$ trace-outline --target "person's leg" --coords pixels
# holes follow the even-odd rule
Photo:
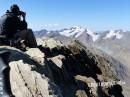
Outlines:
[[[26,29],[28,30],[19,31],[21,32],[16,33],[15,37],[17,38],[21,38],[22,40],[26,40],[25,41],[29,47],[34,48],[38,47],[37,46],[37,43],[34,35],[32,30],[30,29]]]
[[[27,32],[27,39],[29,46],[33,48],[37,47],[37,44],[36,39],[34,35],[32,30],[30,29],[28,29]]]

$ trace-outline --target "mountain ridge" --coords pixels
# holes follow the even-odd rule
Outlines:
[[[94,83],[110,81],[119,81],[118,75],[114,72],[117,67],[110,67],[115,65],[115,63],[118,64],[114,66],[123,66],[115,60],[115,62],[110,60],[109,59],[108,57],[99,51],[95,50],[85,46],[82,43],[75,41],[69,44],[68,47],[64,45],[60,42],[53,39],[47,38],[49,39],[44,40],[43,45],[39,46],[39,48],[36,48],[28,49],[28,51],[24,53],[14,48],[8,47],[0,47],[0,51],[5,50],[11,52],[10,56],[9,57],[9,62],[11,70],[10,74],[11,82],[11,86],[13,93],[16,97],[70,97],[96,97],[94,96],[101,97],[110,97],[110,95],[112,95],[116,97],[123,97],[123,93],[124,89],[123,87],[117,84],[117,85],[103,87],[97,86],[98,87],[93,87],[87,86],[91,83]],[[121,70],[126,71],[124,67],[122,67],[115,72],[117,72],[121,71],[124,77],[126,73]],[[111,68],[115,69],[112,72]]]

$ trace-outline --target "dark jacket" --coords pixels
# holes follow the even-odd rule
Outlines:
[[[27,29],[27,24],[25,20],[23,21],[21,21],[17,15],[13,13],[7,12],[9,13],[7,13],[0,18],[0,34],[5,35],[6,35],[7,38],[13,38],[13,37],[15,34],[16,33],[19,31],[26,29]]]

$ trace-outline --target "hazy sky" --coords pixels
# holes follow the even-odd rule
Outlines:
[[[26,11],[27,15],[27,20],[30,28],[31,28],[34,30],[39,30],[45,28],[51,29],[54,28],[56,29],[59,28],[74,26],[81,26],[86,27],[95,31],[98,30],[117,29],[119,29],[130,30],[130,0],[0,0],[0,16],[6,12],[6,10],[10,8],[10,4],[11,5],[14,3],[19,5],[21,9],[21,10]]]

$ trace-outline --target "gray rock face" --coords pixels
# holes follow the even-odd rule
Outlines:
[[[11,78],[10,81],[11,79],[12,90],[15,96],[16,94],[16,97],[51,97],[51,95],[49,95],[49,91],[48,90],[49,86],[48,82],[49,80],[45,77],[43,76],[45,75],[42,75],[36,72],[31,70],[31,68],[30,64],[25,63],[24,64],[22,60],[18,61],[16,61],[10,62],[11,71],[10,74]]]
[[[36,48],[30,49],[26,52],[27,54],[24,53],[14,48],[6,47],[1,47],[0,49],[1,51],[4,50],[11,52],[9,59],[9,65],[11,69],[10,72],[10,77],[11,87],[13,94],[17,97],[63,97],[60,90],[58,86],[46,76],[45,75],[48,71],[48,67],[44,68],[45,66],[43,58],[44,58],[44,53],[42,52],[40,52],[40,50]],[[45,73],[45,74],[43,73],[44,71]],[[36,60],[37,59],[39,60]]]
[[[36,48],[30,49],[26,52],[22,52],[16,49],[8,47],[0,47],[0,51],[5,49],[12,53],[10,54],[9,59],[9,65],[11,69],[10,73],[10,77],[11,87],[13,94],[17,97],[110,97],[110,95],[112,95],[116,97],[123,97],[122,90],[122,86],[117,84],[104,86],[96,85],[96,83],[114,81],[119,81],[119,80],[118,76],[114,67],[114,63],[106,57],[101,53],[94,52],[93,50],[88,48],[77,42],[73,42],[67,46],[65,46],[60,42],[53,39],[46,39],[48,40],[44,40],[43,45],[39,46],[39,48]],[[117,62],[117,66],[121,64],[119,63],[115,60]],[[125,70],[124,66],[121,68]],[[122,73],[125,75],[125,72]]]

